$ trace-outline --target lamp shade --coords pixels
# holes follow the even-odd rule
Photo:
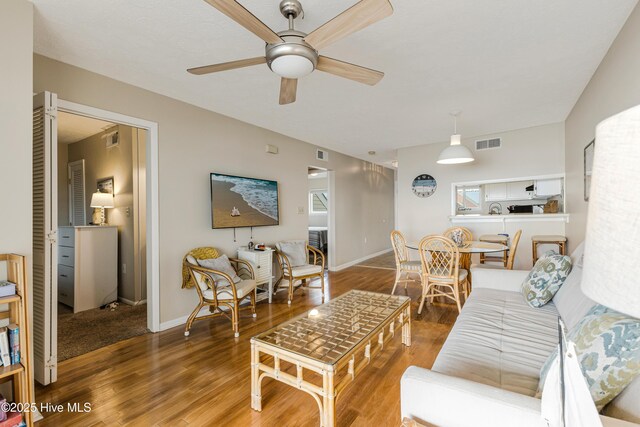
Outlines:
[[[97,192],[92,195],[90,207],[95,208],[114,208],[114,198],[112,194],[106,193]]]
[[[437,163],[442,164],[453,164],[466,163],[474,161],[474,158],[471,152],[467,147],[463,145],[458,144],[456,145],[451,145],[443,150],[438,158]]]
[[[640,199],[637,194],[640,183],[640,105],[600,122],[596,129],[595,151],[586,234],[582,290],[592,300],[630,316],[640,318],[640,289],[636,267],[637,260],[640,259]]]

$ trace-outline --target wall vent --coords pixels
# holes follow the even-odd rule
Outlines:
[[[475,146],[477,151],[489,149],[494,149],[501,148],[501,138],[491,138],[493,139],[480,140],[476,140],[475,142]]]
[[[320,149],[316,149],[316,159],[319,160],[324,161],[328,161],[328,152],[325,151]]]

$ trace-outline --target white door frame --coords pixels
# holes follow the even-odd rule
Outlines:
[[[147,314],[147,328],[152,332],[160,332],[160,286],[159,279],[160,275],[159,260],[159,228],[158,177],[158,170],[159,166],[158,157],[159,148],[158,141],[158,124],[154,122],[59,99],[58,104],[58,110],[83,116],[130,126],[147,130],[146,151],[146,178],[147,206],[146,218],[147,232],[146,240],[147,244],[147,303],[148,307]]]

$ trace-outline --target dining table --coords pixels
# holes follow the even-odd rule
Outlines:
[[[503,244],[479,241],[465,241],[462,246],[457,246],[460,254],[459,267],[468,271],[469,276],[469,280],[471,283],[471,256],[474,254],[502,252],[506,251],[510,248]],[[419,243],[411,242],[406,244],[407,249],[419,250]]]

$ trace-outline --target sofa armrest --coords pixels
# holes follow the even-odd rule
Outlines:
[[[452,426],[459,427],[512,427],[516,425],[520,427],[548,427],[540,412],[541,403],[539,399],[480,383],[443,374],[411,365],[404,373],[401,380],[401,417],[411,419],[426,425],[444,427]],[[609,417],[601,416],[603,427],[630,427],[638,425]]]
[[[530,271],[524,270],[511,270],[491,269],[471,268],[472,280],[473,288],[485,288],[494,289],[517,292],[521,291],[522,284]]]

